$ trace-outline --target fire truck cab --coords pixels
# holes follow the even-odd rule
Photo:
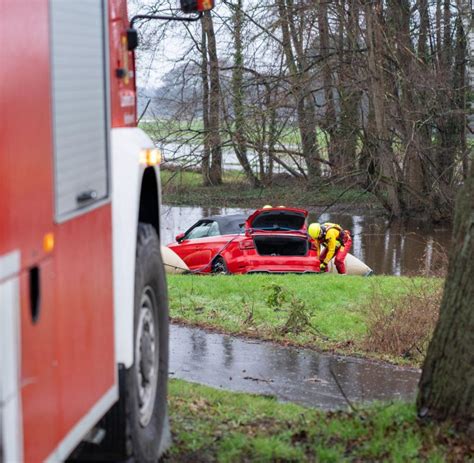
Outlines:
[[[64,461],[81,441],[97,442],[102,456],[115,460],[132,457],[137,461],[156,461],[169,443],[166,406],[168,366],[168,317],[166,284],[160,252],[160,192],[159,169],[160,155],[149,138],[137,125],[134,55],[127,43],[128,18],[126,0],[5,0],[0,11],[0,35],[2,46],[2,76],[0,89],[0,461]],[[196,11],[196,2],[184,1],[190,11]]]

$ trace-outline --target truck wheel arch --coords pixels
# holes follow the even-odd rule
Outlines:
[[[140,223],[147,223],[152,225],[155,229],[159,239],[160,237],[160,215],[158,182],[157,177],[158,174],[154,167],[147,167],[143,173],[141,185],[138,221]]]

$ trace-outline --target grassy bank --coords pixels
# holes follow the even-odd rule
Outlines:
[[[204,134],[204,127],[202,119],[195,119],[191,121],[181,121],[174,119],[156,119],[152,121],[143,121],[138,125],[155,140],[164,141],[168,143],[181,143],[187,140],[194,145],[202,146]],[[301,137],[297,126],[289,126],[279,134],[278,143],[288,146],[301,146]],[[325,156],[327,152],[327,136],[321,129],[317,128],[317,137],[318,145]],[[221,139],[224,144],[230,141],[227,131],[221,132]],[[258,133],[249,134],[253,140],[260,138]]]
[[[199,172],[162,170],[161,175],[164,203],[172,205],[187,205],[252,208],[261,207],[265,204],[280,205],[314,208],[323,208],[332,204],[331,212],[346,210],[363,210],[368,213],[371,209],[381,211],[380,206],[372,195],[357,188],[347,190],[342,186],[323,184],[317,188],[309,189],[305,181],[281,176],[271,187],[256,189],[250,188],[243,174],[237,171],[224,171],[223,185],[210,187],[203,187],[201,176]]]
[[[418,365],[422,360],[428,339],[435,322],[442,283],[440,279],[429,279],[380,276],[367,278],[351,276],[327,275],[273,275],[260,274],[226,276],[168,275],[171,317],[174,321],[273,341],[348,354],[356,354],[403,364]]]
[[[457,434],[449,424],[441,426],[417,422],[414,405],[399,403],[372,406],[353,413],[343,412],[321,412],[290,404],[281,404],[271,398],[246,394],[238,394],[221,391],[180,381],[174,380],[170,382],[170,416],[173,433],[173,444],[164,461],[177,462],[230,462],[253,461],[259,462],[296,461],[340,462],[349,461],[429,461],[433,462],[452,461],[467,461],[474,449],[469,449],[468,440]]]

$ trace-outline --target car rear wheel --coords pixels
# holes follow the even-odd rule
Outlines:
[[[224,259],[220,256],[219,256],[214,259],[214,260],[212,264],[212,273],[217,274],[228,274],[230,273],[228,269],[227,265]]]

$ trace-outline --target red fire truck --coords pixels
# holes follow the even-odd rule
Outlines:
[[[63,461],[81,441],[100,441],[99,449],[112,459],[132,457],[137,461],[156,461],[169,441],[166,406],[168,351],[168,322],[166,284],[160,253],[160,185],[158,171],[160,156],[149,137],[136,126],[137,114],[133,44],[136,38],[128,20],[126,0],[3,0],[0,11],[0,32],[2,64],[0,87],[0,461]],[[211,0],[180,0],[184,13],[201,12],[212,7]]]

